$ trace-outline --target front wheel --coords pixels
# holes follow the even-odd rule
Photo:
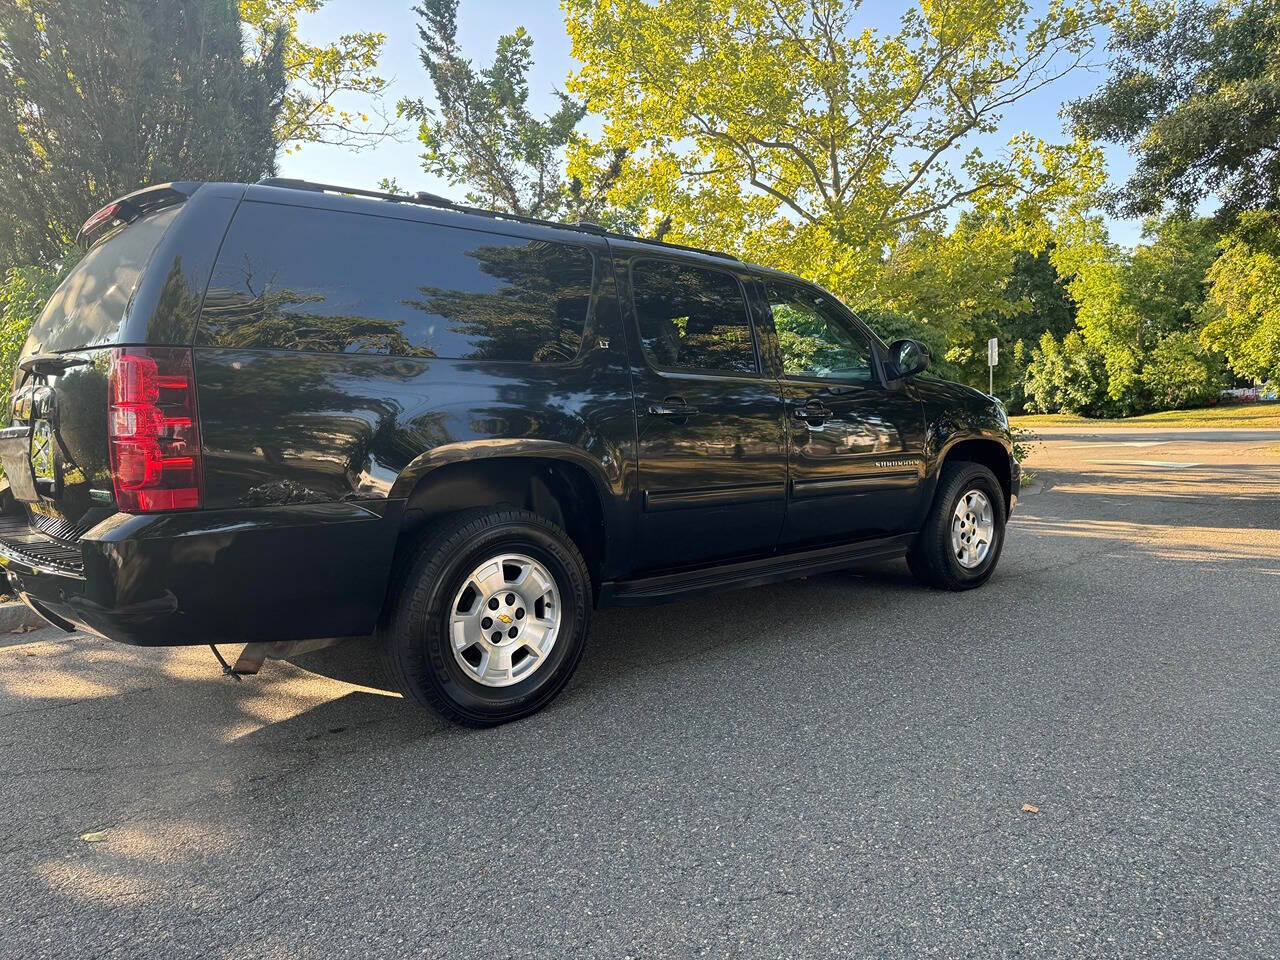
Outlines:
[[[944,465],[931,510],[906,559],[914,576],[924,584],[940,589],[963,590],[979,586],[989,579],[999,558],[1004,541],[1006,516],[1003,490],[991,470],[980,464],[964,461]]]
[[[580,552],[562,529],[535,514],[521,510],[472,511],[446,520],[427,534],[401,571],[392,609],[381,635],[383,665],[393,682],[406,694],[460,724],[487,727],[524,717],[543,707],[563,689],[581,660],[586,641],[591,601],[590,579]]]

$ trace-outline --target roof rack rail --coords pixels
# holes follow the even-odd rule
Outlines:
[[[738,256],[725,252],[708,249],[652,238],[605,232],[610,237],[666,248],[696,253],[715,257],[737,262],[742,262]]]
[[[259,185],[271,186],[309,191],[345,194],[397,202],[409,202],[425,205],[454,208],[456,204],[444,197],[421,191],[411,195],[333,185],[292,178],[268,177],[258,181]]]
[[[342,194],[435,207],[491,218],[578,231],[595,235],[702,254],[739,262],[740,258],[732,254],[649,238],[632,236],[611,231],[598,224],[583,219],[571,224],[509,213],[488,210],[456,203],[444,197],[421,191],[411,194],[400,194],[327,184],[292,178],[268,177],[258,181],[259,185],[328,193]]]

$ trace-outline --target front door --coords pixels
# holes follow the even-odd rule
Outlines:
[[[787,439],[784,410],[776,382],[762,375],[743,279],[733,267],[726,269],[642,254],[619,265],[630,284],[635,315],[631,330],[636,339],[632,372],[636,402],[641,507],[637,569],[670,568],[773,550],[785,512]]]
[[[782,390],[788,411],[789,455],[789,503],[781,543],[791,546],[891,535],[914,529],[921,502],[923,475],[924,408],[908,384],[883,382],[870,335],[837,303],[816,288],[807,285],[769,280],[765,284],[782,362]]]

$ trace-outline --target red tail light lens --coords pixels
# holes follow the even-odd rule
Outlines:
[[[201,469],[199,428],[196,414],[192,351],[185,348],[126,347],[113,349],[109,381],[109,430],[114,487],[118,510],[136,513],[200,508]]]

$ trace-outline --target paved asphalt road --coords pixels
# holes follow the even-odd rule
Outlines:
[[[1057,432],[1032,456],[1042,484],[1019,504],[998,574],[982,591],[954,596],[916,588],[901,563],[638,611],[602,612],[580,674],[560,700],[538,717],[486,733],[450,728],[372,686],[357,648],[270,664],[258,679],[238,685],[220,676],[207,650],[145,652],[47,630],[0,640],[0,953],[7,957],[781,957],[1277,957],[1280,941],[1280,434]]]

